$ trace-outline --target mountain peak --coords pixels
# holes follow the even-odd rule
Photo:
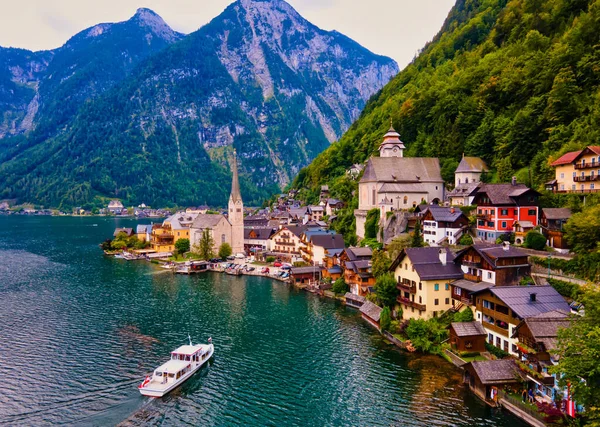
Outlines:
[[[180,34],[175,31],[154,11],[148,8],[138,8],[135,14],[130,21],[135,22],[139,25],[149,28],[156,35],[170,42],[174,42],[180,38]]]

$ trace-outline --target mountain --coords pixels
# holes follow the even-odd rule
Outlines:
[[[295,182],[296,187],[310,189],[308,197],[314,199],[321,183],[347,190],[342,175],[351,164],[363,162],[376,151],[391,118],[407,148],[405,154],[412,156],[433,156],[441,158],[443,176],[449,182],[462,154],[483,157],[495,170],[494,180],[507,183],[515,173],[521,182],[529,183],[531,170],[532,184],[539,189],[554,176],[548,162],[565,152],[598,142],[600,138],[600,0],[458,0],[438,35],[421,52],[416,59],[385,86],[366,106],[361,116],[337,143],[321,154],[306,168],[301,171]]]
[[[225,205],[230,181],[228,159],[234,147],[240,159],[242,187],[245,201],[258,202],[289,182],[298,171],[340,136],[359,115],[364,105],[399,70],[394,60],[376,55],[339,33],[321,30],[304,19],[283,0],[239,0],[227,7],[224,12],[199,30],[183,38],[173,37],[169,46],[154,53],[117,75],[129,74],[120,81],[108,77],[103,85],[84,74],[73,92],[74,106],[81,106],[74,115],[61,113],[59,104],[40,106],[40,125],[25,138],[21,137],[11,146],[5,141],[0,153],[0,198],[11,198],[53,206],[81,204],[106,197],[119,197],[132,202],[188,205],[204,203]],[[90,55],[96,48],[79,34],[66,44],[74,45],[81,39]],[[68,65],[53,67],[54,58],[47,68],[68,77]],[[65,90],[56,100],[70,97],[71,90]],[[85,34],[100,32],[104,27],[96,26]],[[45,97],[40,83],[40,98]]]
[[[0,48],[0,107],[4,120],[0,121],[0,138],[24,133],[43,126],[45,138],[50,136],[73,117],[84,102],[102,93],[124,79],[140,61],[181,39],[183,35],[174,31],[157,15],[149,9],[139,9],[130,20],[124,22],[99,24],[82,31],[73,37],[62,47],[51,51],[33,52],[21,49]]]

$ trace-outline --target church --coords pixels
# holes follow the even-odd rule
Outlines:
[[[390,127],[379,147],[379,157],[371,157],[368,161],[363,176],[359,182],[359,204],[358,209],[354,211],[356,219],[356,233],[359,238],[364,238],[366,217],[368,211],[377,208],[384,212],[394,210],[404,210],[413,208],[422,203],[439,203],[444,200],[444,182],[441,176],[440,164],[438,158],[410,158],[402,156],[405,146],[394,128]]]
[[[192,248],[198,245],[201,240],[204,230],[209,229],[214,243],[213,251],[216,255],[220,247],[223,243],[227,243],[231,246],[233,254],[244,253],[244,232],[243,217],[244,219],[243,204],[239,185],[236,150],[234,150],[232,165],[232,184],[230,196],[228,204],[228,215],[216,214],[199,214],[194,221],[191,227],[190,234],[190,244]]]

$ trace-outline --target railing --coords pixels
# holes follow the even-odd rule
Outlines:
[[[295,243],[291,242],[281,241],[277,241],[276,239],[275,244],[278,245],[295,246]]]
[[[600,167],[600,163],[592,162],[594,163],[589,163],[585,162],[587,163],[577,163],[574,165],[575,169],[580,169],[595,168]]]
[[[501,335],[508,338],[508,329],[504,329],[494,324],[492,324],[484,320],[482,320],[482,325],[486,328],[496,332]]]
[[[498,401],[504,400],[510,404],[511,404],[544,424],[545,424],[544,415],[540,413],[537,409],[537,407],[533,407],[522,402],[522,400],[514,396],[508,394],[502,390],[498,390]]]
[[[405,291],[411,293],[416,294],[416,285],[414,285],[410,284],[399,282],[397,284],[397,289],[399,289],[401,291]]]
[[[600,192],[600,189],[583,189],[585,190],[577,189],[575,190],[569,189],[565,190],[556,190],[557,193],[569,193],[578,194],[576,193],[583,194]]]
[[[584,182],[595,181],[599,179],[600,175],[590,175],[586,176],[577,176],[573,177],[574,182]]]
[[[475,261],[463,259],[462,264],[462,265],[466,266],[475,267],[480,267],[481,265],[481,261]]]
[[[426,311],[426,305],[420,304],[410,300],[410,299],[399,296],[397,298],[397,302],[403,304],[407,306],[413,307],[421,311]]]
[[[481,282],[481,276],[465,273],[464,275],[464,279],[467,280],[475,282]]]
[[[492,220],[493,219],[492,215],[488,214],[477,214],[476,217],[478,219]]]

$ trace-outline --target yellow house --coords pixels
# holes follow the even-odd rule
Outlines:
[[[589,146],[580,151],[569,152],[565,154],[551,164],[555,169],[555,180],[546,183],[546,188],[551,191],[569,193],[591,193],[600,191],[600,146]]]
[[[190,239],[190,228],[193,222],[199,214],[197,213],[179,212],[165,219],[161,225],[157,224],[153,225],[151,235],[151,247],[157,252],[170,252],[174,251],[176,242],[181,239]]]
[[[460,267],[453,262],[454,256],[448,248],[430,247],[422,248],[407,248],[403,250],[392,264],[390,268],[396,280],[399,293],[397,300],[398,305],[403,309],[403,319],[427,319],[435,317],[452,308],[452,299],[450,282],[463,278],[463,273]]]

